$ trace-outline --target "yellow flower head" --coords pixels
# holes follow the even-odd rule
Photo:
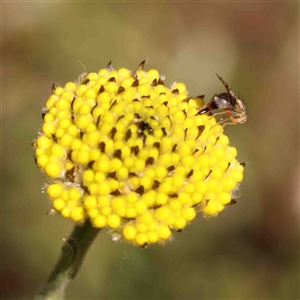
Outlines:
[[[42,132],[34,143],[36,162],[39,168],[52,179],[46,190],[53,208],[64,217],[79,222],[86,218],[90,219],[93,226],[98,228],[107,227],[111,228],[115,237],[119,236],[136,245],[143,246],[168,240],[174,231],[181,231],[196,215],[196,211],[201,211],[205,215],[216,215],[223,210],[225,205],[231,202],[233,191],[242,180],[244,167],[236,159],[237,150],[229,145],[229,139],[223,132],[223,127],[217,123],[215,118],[205,114],[197,115],[204,102],[201,98],[188,97],[186,87],[183,83],[176,83],[170,88],[165,86],[162,76],[154,69],[146,71],[141,68],[134,72],[124,68],[115,71],[110,63],[106,69],[102,69],[97,73],[82,74],[76,82],[67,82],[64,87],[53,87],[53,92],[47,101],[43,116]]]

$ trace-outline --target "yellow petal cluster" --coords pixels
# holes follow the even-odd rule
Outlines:
[[[67,82],[64,87],[55,87],[44,108],[42,131],[34,143],[36,165],[52,179],[46,190],[53,208],[64,217],[80,223],[85,217],[90,219],[94,227],[100,228],[105,227],[111,228],[115,234],[136,245],[143,246],[168,240],[174,231],[180,231],[195,218],[197,210],[206,215],[216,215],[224,209],[225,205],[231,202],[232,192],[243,179],[243,166],[236,160],[237,150],[230,146],[228,137],[223,134],[223,126],[216,124],[216,119],[207,115],[196,115],[203,104],[203,99],[189,97],[184,83],[176,83],[170,88],[166,87],[158,71],[154,69],[131,71],[125,68],[115,70],[110,63],[106,69],[102,69],[97,73],[82,74],[76,82]]]

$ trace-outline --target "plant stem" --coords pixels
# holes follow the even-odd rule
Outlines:
[[[85,255],[93,241],[96,237],[100,230],[100,229],[92,227],[92,225],[89,219],[85,219],[84,223],[76,225],[73,230],[69,237],[65,242],[62,248],[60,257],[54,269],[42,289],[38,294],[35,299],[38,300],[63,299],[64,297],[65,290],[69,282],[75,277],[81,266],[83,262]]]

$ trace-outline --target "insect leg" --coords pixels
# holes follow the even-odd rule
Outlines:
[[[219,122],[218,120],[218,124],[225,123],[221,125],[224,127],[223,128],[227,125],[234,125],[238,123],[234,122],[231,118],[226,118],[225,119],[221,119]],[[231,122],[228,122],[229,121]]]
[[[226,114],[228,113],[225,111],[220,111],[222,112],[215,113],[210,117],[212,118],[219,115]]]

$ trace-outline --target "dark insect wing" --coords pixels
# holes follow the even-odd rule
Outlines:
[[[214,97],[214,101],[218,109],[223,109],[221,108],[226,109],[233,110],[234,108],[232,104],[226,99],[219,97],[222,95],[219,95]]]
[[[231,104],[232,101],[230,96],[229,93],[222,93],[224,94],[216,95],[215,95],[209,103],[203,108],[198,112],[198,115],[209,112],[210,111],[218,109],[223,109],[234,110],[234,105]]]
[[[228,84],[223,78],[216,73],[216,74],[219,79],[223,84],[227,90],[228,92],[231,96],[231,97],[235,98],[236,97],[232,90]]]
[[[229,93],[232,92],[231,88],[230,87],[221,76],[219,76],[216,72],[216,74],[219,79],[223,84]]]

